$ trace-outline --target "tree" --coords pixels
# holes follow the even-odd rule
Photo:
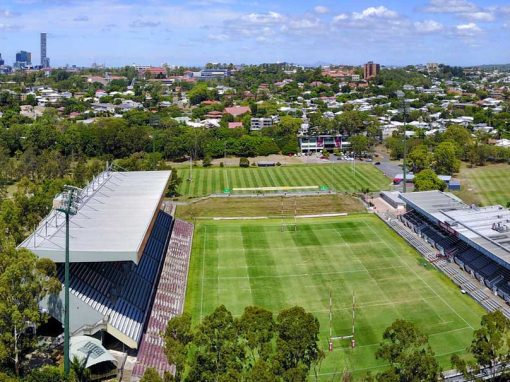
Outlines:
[[[202,163],[203,167],[210,167],[212,164],[212,160],[210,156],[208,155],[207,154],[204,158]]]
[[[188,346],[193,339],[193,335],[191,325],[191,317],[187,312],[181,315],[173,317],[168,323],[166,331],[164,336],[166,353],[169,363],[175,365],[176,369],[175,376],[176,381],[180,381],[186,364]]]
[[[242,157],[241,159],[240,157],[239,166],[242,167],[249,167],[250,163],[248,159],[249,158],[246,158]]]
[[[414,381],[437,381],[441,371],[428,342],[428,337],[419,331],[417,327],[412,323],[398,318],[391,326],[387,328],[383,334],[383,340],[380,344],[376,354],[376,358],[386,360],[390,365],[389,369],[377,375],[377,380],[382,381],[397,381],[401,382]]]
[[[37,369],[32,370],[29,375],[26,376],[24,380],[26,382],[61,382],[65,381],[65,377],[62,368],[57,367],[53,366],[44,366]],[[0,375],[0,380],[4,381],[3,380]]]
[[[368,138],[364,135],[355,135],[357,136],[352,136],[350,139],[351,148],[357,157],[361,157],[363,153],[367,152],[369,146],[369,142]]]
[[[220,375],[222,381],[228,375],[232,376],[242,371],[243,367],[244,353],[244,349],[239,342],[237,329],[232,315],[223,304],[217,308],[210,315],[206,316],[198,326],[193,337],[193,342],[195,350],[187,379],[190,381],[196,381],[219,380]]]
[[[275,325],[272,312],[262,308],[254,306],[248,306],[245,309],[243,314],[238,321],[237,325],[241,336],[245,339],[250,354],[254,363],[257,359],[257,355],[261,360],[267,360],[271,354],[271,341],[274,335]]]
[[[182,178],[178,176],[178,173],[176,168],[171,168],[171,177],[167,191],[167,196],[173,197],[174,196],[178,196],[179,194],[178,190],[180,185],[182,182]]]
[[[91,374],[89,369],[86,366],[87,362],[87,358],[79,359],[78,357],[74,356],[71,361],[71,371],[75,378],[77,382],[88,382]]]
[[[438,190],[443,191],[446,187],[446,183],[440,179],[435,172],[431,169],[426,169],[421,171],[416,175],[414,179],[414,183],[415,191],[421,191]]]
[[[433,155],[428,149],[427,145],[418,145],[412,149],[408,156],[408,165],[410,161],[410,165],[415,173],[418,173],[423,170],[430,168],[433,160]]]
[[[464,374],[466,378],[474,380],[476,376],[480,374],[492,380],[498,375],[498,370],[505,370],[510,360],[510,321],[505,317],[501,311],[497,310],[482,317],[480,328],[474,331],[472,342],[468,349],[474,360],[468,361],[457,355],[452,356],[452,365]],[[501,380],[507,380],[505,377]]]
[[[466,159],[469,148],[472,146],[473,142],[470,131],[464,127],[459,125],[450,125],[447,129],[443,135],[443,140],[448,141],[448,140],[453,142],[457,145],[458,153],[461,158]]]
[[[457,157],[457,148],[455,143],[451,141],[444,141],[438,145],[434,151],[434,164],[433,166],[436,173],[444,175],[453,175],[454,173],[459,171],[460,165],[460,161]]]
[[[10,243],[3,243],[0,253],[0,318],[0,360],[13,362],[16,375],[19,375],[21,358],[24,352],[34,344],[34,339],[26,333],[27,324],[31,323],[35,325],[42,323],[47,317],[39,311],[38,302],[48,294],[58,292],[61,288],[61,284],[56,277],[56,266],[50,259],[39,259],[32,253],[25,249],[17,249]]]
[[[165,336],[165,347],[168,361],[176,366],[175,381],[220,381],[224,382],[247,381],[273,381],[282,382],[306,381],[312,367],[323,359],[324,354],[318,347],[319,324],[317,319],[302,308],[296,307],[280,312],[276,321],[270,311],[259,307],[247,306],[240,318],[234,319],[231,313],[222,305],[200,322],[196,328],[191,328],[191,317],[186,314],[170,319]]]
[[[318,319],[310,313],[308,313],[301,307],[295,307],[281,311],[278,315],[276,320],[277,336],[276,347],[277,345],[277,359],[284,370],[293,369],[303,364],[308,371],[312,364],[318,361],[321,357],[321,351],[318,346],[318,336],[320,327]]]
[[[145,372],[140,382],[163,382],[163,380],[158,373],[154,368],[148,368]]]

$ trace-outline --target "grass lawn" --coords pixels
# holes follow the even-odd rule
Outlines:
[[[457,195],[468,203],[475,203],[483,205],[488,205],[499,204],[505,206],[510,202],[510,165],[506,164],[497,164],[480,167],[470,168],[465,167],[461,170],[460,175],[462,189]]]
[[[225,188],[269,187],[282,186],[316,186],[327,185],[331,190],[350,192],[357,192],[367,188],[371,191],[376,191],[389,188],[390,180],[373,165],[359,163],[355,167],[355,174],[351,164],[295,165],[264,168],[253,167],[247,168],[234,167],[192,168],[192,182],[188,181],[190,170],[183,168],[178,170],[179,176],[183,179],[179,191],[181,195],[194,197],[208,195],[214,193],[222,193]]]
[[[461,294],[450,280],[426,263],[417,253],[375,216],[366,213],[347,217],[298,220],[297,231],[282,232],[280,220],[202,221],[196,224],[185,309],[191,313],[195,322],[222,303],[236,315],[240,315],[246,305],[259,305],[275,312],[298,304],[317,316],[321,325],[320,344],[327,353],[320,372],[322,381],[330,381],[337,373],[348,370],[358,377],[369,371],[375,373],[385,365],[373,357],[384,330],[397,318],[407,319],[415,323],[429,335],[431,344],[442,366],[446,369],[451,368],[449,361],[452,354],[464,352],[484,311],[469,297]],[[330,290],[333,296],[333,336],[349,335],[351,330],[352,294],[356,295],[356,349],[349,349],[347,341],[336,342],[334,352],[327,352],[329,299]]]
[[[226,198],[211,198],[202,200],[186,205],[177,205],[176,216],[182,219],[191,221],[195,217],[209,218],[214,217],[240,217],[269,216],[281,216],[282,206],[282,197],[267,197],[241,198],[230,197]],[[331,194],[333,195],[309,196],[287,197],[283,199],[285,215],[292,213],[295,205],[297,215],[305,215],[325,213],[352,212],[361,212],[365,211],[364,207],[360,200],[352,196],[345,194]]]

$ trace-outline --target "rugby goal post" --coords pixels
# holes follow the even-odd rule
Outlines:
[[[333,309],[332,294],[330,290],[329,297],[329,339],[328,348],[331,353],[334,349],[334,341],[350,340],[350,344],[351,348],[356,348],[355,331],[355,295],[353,291],[352,300],[352,331],[350,335],[338,336],[333,336],[332,331]]]
[[[291,198],[282,195],[281,212],[281,232],[288,231],[297,231],[297,197]],[[294,203],[291,202],[293,198]]]

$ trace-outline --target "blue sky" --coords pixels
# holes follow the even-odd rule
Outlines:
[[[358,64],[371,60],[387,65],[397,65],[434,62],[462,65],[510,62],[510,2],[506,0],[359,0],[355,1],[335,0],[304,1],[300,0],[166,0],[0,0],[0,52],[8,64],[13,63],[16,50],[32,51],[34,64],[39,62],[39,32],[48,32],[48,55],[53,66],[69,64],[89,65],[93,62],[114,66],[133,64],[150,64],[201,65],[209,62],[257,63],[283,61],[305,64],[325,63]]]

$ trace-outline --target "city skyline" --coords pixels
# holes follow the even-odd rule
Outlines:
[[[256,63],[284,61],[302,64],[337,63],[359,65],[371,60],[386,65],[400,65],[433,62],[441,62],[458,65],[501,64],[510,62],[508,35],[510,31],[510,6],[503,0],[492,0],[488,2],[460,0],[415,0],[404,3],[395,0],[361,1],[338,4],[332,0],[316,1],[244,2],[232,0],[197,0],[169,2],[157,0],[130,0],[109,2],[72,0],[45,1],[37,0],[6,0],[0,7],[0,51],[7,65],[13,64],[16,52],[23,50],[33,52],[32,62],[40,62],[40,32],[48,32],[48,53],[54,66],[69,64],[87,66],[94,62],[111,66],[138,64],[202,65],[208,62]]]

